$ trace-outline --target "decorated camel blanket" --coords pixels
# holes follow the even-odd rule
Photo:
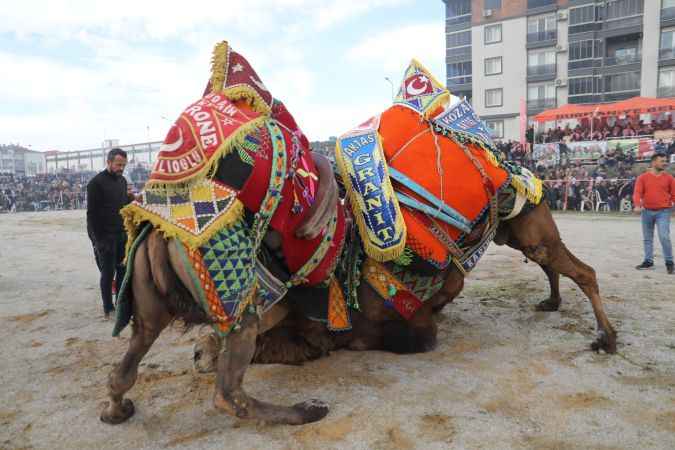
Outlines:
[[[250,307],[256,295],[264,299],[276,283],[264,283],[272,274],[256,269],[258,251],[267,230],[273,229],[281,233],[284,258],[291,275],[285,288],[300,285],[313,285],[329,280],[344,242],[346,220],[340,204],[327,227],[314,239],[299,239],[295,233],[307,217],[317,195],[319,175],[311,155],[308,141],[282,103],[274,99],[246,59],[223,41],[214,48],[212,75],[204,96],[186,108],[172,126],[158,152],[157,159],[140,199],[125,207],[122,211],[131,246],[143,223],[148,223],[181,243],[185,266],[198,287],[202,306],[213,320],[216,331],[224,335],[237,326],[243,312]],[[225,157],[234,157],[251,168],[243,186],[237,189],[215,176]],[[271,296],[279,300],[283,294]]]
[[[350,198],[350,204],[364,240],[365,253],[374,261],[405,264],[406,256],[414,255],[438,268],[445,268],[452,260],[465,273],[472,269],[494,236],[497,224],[497,195],[506,187],[511,186],[534,203],[539,203],[542,193],[541,182],[524,169],[503,162],[492,141],[488,130],[468,102],[450,96],[448,91],[418,62],[413,60],[407,70],[392,107],[340,137],[336,147],[336,160]]]

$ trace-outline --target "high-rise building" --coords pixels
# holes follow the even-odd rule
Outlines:
[[[621,100],[635,96],[666,97],[675,96],[675,0],[444,0],[446,7],[446,51],[447,85],[453,94],[465,97],[471,101],[476,111],[498,138],[518,139],[520,134],[521,100],[526,102],[527,117],[531,117],[544,110],[570,103],[594,104]]]

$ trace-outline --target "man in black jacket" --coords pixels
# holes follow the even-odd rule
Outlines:
[[[122,263],[125,251],[126,237],[120,212],[121,208],[135,199],[123,175],[127,162],[127,153],[118,148],[114,148],[107,154],[107,167],[90,180],[87,186],[87,230],[94,247],[96,261],[100,271],[100,286],[104,312],[107,320],[114,309],[112,298],[112,285],[115,272],[118,288],[124,276],[124,267]]]

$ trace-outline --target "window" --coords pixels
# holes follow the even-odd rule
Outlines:
[[[501,9],[501,5],[502,1],[500,0],[485,0],[484,3],[484,9]]]
[[[595,41],[591,40],[586,40],[584,41],[570,42],[569,47],[569,60],[576,60],[589,59],[594,57],[594,47]]]
[[[556,74],[556,55],[555,50],[551,49],[546,50],[528,51],[528,75],[530,76]]]
[[[485,75],[493,75],[502,73],[502,57],[501,56],[497,57],[485,58]]]
[[[546,14],[548,15],[537,16],[528,18],[527,26],[528,30],[527,41],[531,42],[556,39],[557,35],[557,20],[555,14]]]
[[[614,0],[612,1],[608,1],[606,5],[606,19],[609,20],[638,15],[643,13],[643,0]]]
[[[658,97],[671,97],[675,96],[675,68],[667,68],[659,71],[658,80]]]
[[[452,63],[447,65],[447,69],[448,85],[452,85],[472,84],[472,65],[471,61],[466,61],[464,62]]]
[[[497,43],[502,41],[502,24],[496,24],[494,25],[487,26],[484,28],[485,34],[484,39],[486,44]]]
[[[593,77],[581,77],[577,78],[570,78],[568,81],[569,96],[588,94],[592,94],[597,92],[599,83],[599,78]]]
[[[569,8],[569,26],[590,23],[595,21],[595,5],[590,5],[574,8]]]
[[[605,92],[629,91],[634,90],[640,90],[640,72],[628,72],[624,73],[616,74],[605,76],[604,81]]]
[[[663,29],[661,32],[660,53],[660,58],[664,59],[667,58],[671,58],[675,57],[675,28],[671,28],[667,29]]]
[[[446,44],[447,48],[451,48],[469,46],[471,45],[471,29],[466,31],[462,31],[453,33],[446,34]]]
[[[536,8],[550,5],[554,5],[556,4],[556,0],[528,0],[528,8],[533,9],[531,8]]]
[[[675,0],[662,0],[662,9],[671,8],[675,8]]]
[[[556,89],[554,83],[545,83],[547,84],[528,85],[528,101],[532,100],[555,99],[555,91]]]
[[[446,2],[446,19],[447,25],[453,25],[466,22],[470,22],[471,18],[471,0],[455,0]]]
[[[487,127],[490,130],[492,138],[501,139],[504,137],[504,120],[487,120],[485,123]]]
[[[497,88],[495,89],[486,89],[485,94],[485,107],[498,107],[503,105],[503,88]]]

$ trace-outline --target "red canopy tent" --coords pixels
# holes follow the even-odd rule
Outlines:
[[[590,116],[592,114],[595,107],[592,105],[587,105],[567,104],[557,108],[541,112],[534,117],[534,120],[538,122],[544,122],[558,120],[577,118]]]
[[[594,105],[585,105],[567,104],[555,109],[548,110],[538,114],[534,117],[534,121],[541,122],[588,117],[608,116],[667,112],[675,110],[675,98],[661,98],[635,97],[633,98],[613,103]]]

